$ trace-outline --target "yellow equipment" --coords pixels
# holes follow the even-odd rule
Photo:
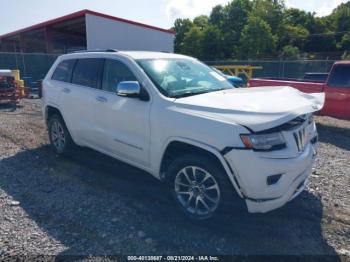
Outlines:
[[[260,70],[264,68],[261,66],[240,65],[215,65],[214,67],[220,70],[224,73],[234,76],[238,76],[242,74],[249,80],[253,77],[253,70]]]
[[[15,83],[18,88],[20,93],[20,97],[26,97],[27,95],[27,91],[28,91],[26,87],[25,89],[24,82],[24,81],[20,79],[20,71],[18,70],[12,70],[12,75],[14,78]]]

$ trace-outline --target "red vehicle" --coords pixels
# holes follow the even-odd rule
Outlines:
[[[15,83],[15,80],[10,70],[0,70],[0,104],[13,104],[15,107],[19,101],[20,96],[19,91]]]
[[[267,78],[253,79],[249,81],[249,87],[274,86],[289,86],[306,93],[311,93],[324,92],[326,96],[325,104],[320,114],[345,119],[350,119],[350,61],[341,61],[334,64],[325,82],[321,81],[310,80],[302,79],[303,80],[295,79]]]

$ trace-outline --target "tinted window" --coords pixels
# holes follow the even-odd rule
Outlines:
[[[71,78],[71,73],[76,60],[65,60],[60,63],[55,70],[52,76],[52,79],[65,82],[70,82]]]
[[[118,83],[124,81],[137,81],[136,77],[134,75],[131,71],[126,65],[121,62],[114,60],[106,60],[105,63],[103,78],[102,85],[102,89],[106,91],[115,92],[117,87]]]
[[[74,84],[90,87],[95,88],[99,88],[100,76],[101,69],[103,64],[103,59],[88,58],[86,59],[80,59],[78,60],[73,73],[72,82]]]
[[[334,87],[345,87],[350,88],[350,66],[348,65],[338,65],[333,72],[333,73],[329,81],[329,86]]]

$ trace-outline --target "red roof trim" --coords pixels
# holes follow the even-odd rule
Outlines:
[[[87,14],[93,15],[113,20],[138,26],[163,32],[172,34],[176,34],[175,33],[174,31],[161,28],[141,23],[121,18],[112,16],[97,12],[85,9],[80,11],[69,14],[61,17],[37,24],[18,30],[2,35],[0,37],[1,38],[9,37],[17,34],[25,32],[42,28],[46,26],[54,25],[55,24],[84,16]]]

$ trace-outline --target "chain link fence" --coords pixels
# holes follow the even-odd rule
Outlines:
[[[335,61],[333,60],[294,60],[296,61],[289,60],[255,61],[254,60],[250,61],[244,60],[246,61],[203,61],[209,65],[242,65],[261,66],[262,70],[254,70],[253,75],[255,77],[267,77],[290,78],[302,78],[306,72],[318,72],[323,73],[328,72]],[[21,73],[21,77],[25,82],[26,86],[35,88],[37,81],[43,79],[53,63],[59,55],[55,54],[22,53],[0,53],[0,69],[19,69]]]
[[[43,79],[50,68],[58,56],[58,55],[45,54],[31,53],[0,53],[0,69],[9,69],[13,70],[16,69],[20,70],[20,75],[22,80],[24,80],[26,86],[35,89],[37,84],[37,81]]]
[[[240,65],[261,66],[263,69],[254,70],[253,75],[255,77],[265,77],[288,78],[303,78],[306,72],[321,73],[328,73],[336,60],[287,60],[255,61],[254,60],[250,61],[244,60],[246,61],[206,61],[204,62],[211,66],[218,65]]]

